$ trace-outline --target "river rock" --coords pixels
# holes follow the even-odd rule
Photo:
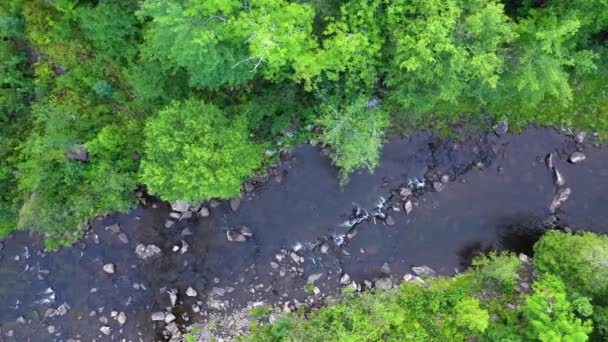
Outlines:
[[[230,200],[230,206],[233,212],[234,210],[234,212],[238,211],[239,208],[241,203],[241,199],[239,198],[234,198]]]
[[[502,136],[506,134],[507,134],[509,128],[509,124],[507,119],[506,119],[494,126],[493,129],[496,135],[498,136]]]
[[[303,263],[304,261],[304,257],[301,256],[295,252],[290,253],[291,260],[294,261],[296,263]]]
[[[413,280],[414,276],[412,274],[408,273],[403,276],[403,280],[406,282],[411,282],[409,281]]]
[[[567,201],[570,196],[572,192],[570,188],[561,188],[555,194],[549,207],[550,212],[553,213],[559,208]]]
[[[247,226],[241,226],[239,229],[240,234],[241,234],[247,238],[253,237],[253,231]]]
[[[444,188],[445,187],[444,183],[438,182],[434,182],[432,183],[433,189],[437,192],[441,192]]]
[[[374,284],[375,288],[382,290],[389,290],[393,287],[393,283],[391,279],[389,278],[380,278],[374,280]]]
[[[390,215],[389,214],[385,220],[385,222],[388,226],[392,226],[396,224],[395,219]]]
[[[553,153],[549,153],[545,158],[545,165],[548,167],[546,168],[553,169],[554,167],[554,160]]]
[[[566,183],[564,176],[561,173],[557,168],[555,168],[553,169],[554,177],[554,181],[556,186],[561,187],[565,185]]]
[[[115,265],[111,263],[103,265],[102,269],[105,273],[110,274],[114,274],[115,272]]]
[[[142,244],[138,244],[135,249],[135,252],[137,256],[141,259],[147,259],[152,257],[162,252],[160,248],[154,244],[150,244],[146,246]]]
[[[206,206],[202,206],[199,210],[198,212],[200,217],[209,217],[210,215],[210,211]]]
[[[580,144],[584,143],[585,139],[586,139],[587,133],[585,132],[579,132],[574,135],[574,139],[576,143]]]
[[[154,321],[164,321],[165,319],[165,313],[163,312],[156,312],[151,315],[151,320]]]
[[[169,296],[171,305],[173,307],[176,305],[177,301],[177,291],[176,289],[172,289],[166,292]]]
[[[411,267],[412,272],[417,276],[427,276],[433,278],[437,276],[437,275],[436,271],[429,267],[424,265],[420,266],[415,266]]]
[[[245,242],[247,239],[244,235],[239,232],[236,231],[231,229],[228,229],[226,232],[226,237],[228,241],[233,242]]]
[[[186,295],[190,297],[196,297],[197,295],[197,291],[192,288],[193,287],[188,287],[186,291]]]
[[[315,274],[309,275],[307,279],[307,283],[310,284],[314,283],[318,280],[323,276],[323,273],[317,273]]]
[[[101,326],[99,330],[105,335],[110,335],[112,330],[111,329],[109,326]]]
[[[57,331],[56,330],[55,326],[51,325],[47,327],[47,330],[49,334],[53,334]]]
[[[400,190],[400,195],[404,198],[406,198],[413,195],[413,194],[412,190],[408,187],[401,187]]]
[[[450,175],[446,173],[442,175],[440,181],[441,179],[441,182],[445,184],[450,182]]]
[[[127,317],[125,313],[124,312],[120,312],[117,316],[116,318],[117,322],[121,325],[124,325],[126,323]]]
[[[569,158],[569,161],[574,164],[579,164],[586,160],[586,155],[582,152],[578,151],[576,151],[572,153]]]
[[[346,285],[350,283],[351,281],[351,280],[350,276],[346,273],[343,273],[339,281],[341,285]]]
[[[404,209],[405,213],[409,215],[413,210],[413,204],[411,200],[406,200],[404,203]]]
[[[77,161],[81,161],[85,162],[89,159],[87,150],[85,145],[83,144],[74,144],[67,152],[66,150],[66,155],[68,159]]]
[[[165,222],[165,228],[171,228],[175,223],[175,221],[168,219]]]
[[[169,313],[165,315],[165,319],[164,320],[166,324],[167,322],[167,324],[172,322],[175,321],[176,317],[176,316],[171,313]]]
[[[246,193],[250,193],[254,191],[255,189],[254,185],[252,183],[248,182],[246,182],[244,186],[244,189]]]
[[[190,207],[189,203],[187,201],[177,200],[179,201],[172,202],[171,205],[172,210],[180,213],[184,213],[187,212]]]
[[[330,247],[328,243],[324,242],[326,243],[323,243],[320,247],[320,252],[323,254],[327,254],[329,250]]]

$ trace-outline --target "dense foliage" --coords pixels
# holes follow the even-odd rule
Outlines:
[[[478,128],[492,120],[473,120],[483,114],[491,119],[508,119],[515,129],[534,123],[593,130],[605,138],[608,131],[608,54],[605,50],[608,6],[604,0],[501,1],[497,0],[298,0],[94,0],[5,0],[0,3],[0,234],[4,235],[18,227],[36,229],[62,243],[69,244],[89,218],[112,211],[126,211],[137,203],[139,189],[164,199],[184,199],[192,201],[229,197],[238,193],[241,182],[286,144],[310,140],[331,148],[330,159],[340,168],[343,183],[351,173],[377,167],[382,144],[390,126],[401,131],[422,127],[444,130],[456,121],[467,120]]]
[[[284,316],[273,324],[258,327],[245,341],[443,341],[540,341],[545,342],[568,341],[603,341],[607,339],[605,294],[593,294],[578,292],[584,285],[585,279],[577,278],[602,262],[588,266],[585,260],[551,248],[559,240],[563,246],[577,247],[575,254],[586,256],[608,248],[608,239],[591,234],[578,235],[550,232],[537,243],[535,250],[534,268],[528,263],[509,253],[492,254],[476,259],[471,270],[452,278],[439,278],[421,283],[403,283],[397,290],[364,292],[360,295],[345,295],[342,302],[310,313]],[[593,282],[594,286],[608,286],[608,277],[597,276]],[[569,264],[563,268],[552,268],[563,263]],[[607,272],[604,263],[602,271]]]

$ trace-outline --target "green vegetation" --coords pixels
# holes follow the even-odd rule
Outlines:
[[[606,293],[586,292],[586,278],[577,278],[598,267],[605,273],[607,265],[600,260],[593,264],[579,258],[595,256],[608,248],[608,238],[592,234],[572,235],[551,231],[536,244],[533,264],[521,262],[516,256],[508,253],[493,254],[477,259],[470,270],[453,278],[428,279],[425,284],[403,283],[399,288],[388,291],[365,292],[360,295],[345,297],[341,303],[306,314],[284,316],[272,325],[260,326],[245,341],[449,341],[540,341],[544,342],[567,341],[605,341],[608,337],[606,323]],[[606,290],[608,277],[599,275],[591,280],[593,288]],[[560,244],[560,251],[551,248]],[[563,253],[566,249],[575,253]]]
[[[206,200],[237,195],[242,181],[269,162],[279,147],[309,140],[329,146],[333,163],[341,169],[342,184],[355,172],[374,169],[378,165],[381,147],[390,127],[401,132],[423,127],[449,133],[451,124],[464,120],[475,128],[484,128],[485,122],[507,118],[515,130],[532,123],[596,131],[605,139],[608,135],[608,54],[605,48],[608,6],[604,0],[501,1],[497,0],[356,0],[340,1],[300,0],[129,0],[4,0],[0,5],[0,236],[18,228],[36,229],[49,237],[49,248],[71,243],[89,219],[113,211],[125,211],[137,204],[139,189],[164,199]],[[76,151],[86,152],[86,157],[73,158]]]

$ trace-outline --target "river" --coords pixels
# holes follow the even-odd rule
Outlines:
[[[233,330],[247,325],[247,317],[234,313],[247,306],[266,304],[281,307],[307,301],[314,307],[340,289],[339,278],[345,272],[357,283],[389,275],[383,264],[390,266],[390,276],[395,282],[410,270],[411,265],[428,265],[444,276],[465,269],[473,256],[481,251],[504,249],[531,254],[531,246],[544,230],[553,226],[607,233],[608,229],[608,193],[608,149],[595,146],[590,139],[578,146],[571,137],[551,129],[531,127],[520,134],[500,136],[489,134],[466,140],[446,140],[424,133],[390,140],[384,147],[380,166],[373,174],[362,172],[352,176],[349,183],[342,187],[338,184],[336,170],[317,147],[299,146],[276,170],[270,180],[244,196],[237,211],[233,211],[227,201],[212,209],[209,217],[182,220],[170,228],[164,226],[170,211],[168,204],[158,203],[140,207],[126,214],[116,214],[94,220],[85,238],[74,247],[43,254],[41,237],[27,232],[18,232],[3,240],[0,252],[0,341],[88,341],[95,340],[160,341],[165,339],[167,324],[151,321],[152,312],[173,312],[179,330],[193,323],[215,321],[219,329]],[[548,208],[556,189],[552,172],[545,164],[545,156],[554,152],[555,166],[564,176],[572,192],[570,199],[552,216]],[[345,238],[354,209],[370,213],[377,207],[391,219],[370,218],[355,226],[357,234],[350,239]],[[249,226],[255,235],[245,243],[227,242],[226,229],[240,225]],[[146,260],[139,259],[134,251],[139,243],[160,246],[161,254]],[[410,184],[414,190],[412,213],[404,213],[399,188]],[[568,156],[578,148],[584,151],[588,159],[577,165],[567,162]],[[310,275],[319,275],[315,283],[321,293],[312,296],[304,290]],[[121,326],[112,316],[111,311],[123,312],[127,321]],[[117,223],[129,242],[106,227]],[[102,266],[109,263],[115,264],[115,274],[103,273]],[[167,291],[177,289],[177,303],[173,308]],[[434,189],[430,177],[450,181]],[[290,254],[294,249],[304,262],[292,262]],[[278,263],[275,255],[285,249],[286,259]],[[68,309],[58,315],[52,311],[65,303]],[[196,297],[184,295],[188,286],[196,290]],[[329,248],[325,254],[319,250],[323,244]],[[211,291],[215,301],[210,304]]]

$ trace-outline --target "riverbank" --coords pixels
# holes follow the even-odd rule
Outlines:
[[[391,140],[384,148],[380,167],[372,174],[354,174],[347,186],[339,187],[336,170],[318,149],[308,146],[297,147],[290,158],[267,181],[244,195],[235,211],[228,201],[209,208],[209,216],[178,220],[169,228],[164,227],[171,210],[167,204],[152,204],[125,215],[112,215],[92,222],[92,228],[75,247],[45,254],[39,237],[21,231],[6,239],[0,254],[0,276],[6,280],[0,287],[0,302],[7,303],[0,311],[2,335],[10,341],[88,339],[161,340],[187,332],[186,327],[196,325],[207,327],[208,335],[228,338],[249,328],[249,308],[269,306],[292,311],[301,306],[316,307],[334,299],[344,285],[355,283],[363,288],[378,279],[390,279],[393,284],[410,272],[412,266],[426,265],[446,276],[465,269],[474,253],[494,249],[507,249],[528,254],[534,241],[548,228],[580,228],[607,233],[608,215],[604,209],[608,180],[608,150],[595,147],[591,136],[583,143],[550,129],[530,128],[520,135],[487,134],[468,141],[443,140],[428,134],[417,134],[407,138]],[[571,192],[570,198],[553,214],[548,210],[556,192],[554,172],[546,166],[545,158],[549,153]],[[242,242],[227,241],[227,230],[247,225],[253,234]],[[567,162],[570,155],[579,149],[585,152],[586,160],[578,165]],[[136,254],[139,245],[159,247],[147,259]],[[103,266],[113,264],[114,273],[104,273]],[[163,320],[152,321],[154,313],[163,313]],[[339,282],[347,273],[351,282]],[[169,292],[177,294],[174,306]]]

